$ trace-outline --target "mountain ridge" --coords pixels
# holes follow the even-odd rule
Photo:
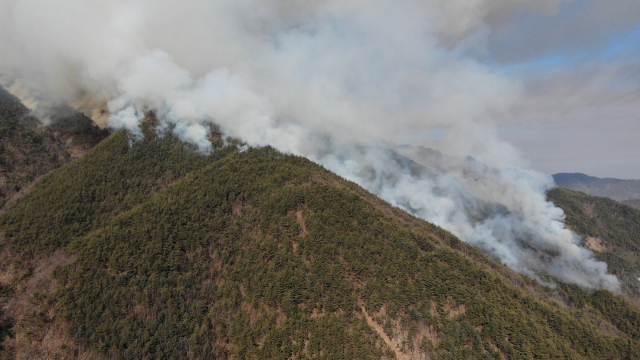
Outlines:
[[[31,185],[42,176],[62,165],[81,156],[92,148],[109,134],[107,130],[99,129],[89,118],[66,107],[56,109],[50,125],[44,126],[38,118],[14,96],[0,86],[0,209],[9,201],[15,201],[19,196],[28,191]]]
[[[611,198],[621,202],[631,200],[636,200],[640,199],[640,180],[628,180],[612,178],[599,178],[580,173],[559,173],[553,175],[554,181],[558,186],[582,192],[591,195]]]

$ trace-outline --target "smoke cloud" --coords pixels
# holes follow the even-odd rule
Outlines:
[[[592,253],[578,245],[582,239],[562,226],[563,212],[545,200],[545,191],[553,185],[548,177],[526,170],[515,149],[497,137],[493,124],[507,117],[523,92],[520,81],[495,71],[464,54],[484,48],[492,23],[520,8],[547,14],[555,12],[561,0],[445,0],[349,0],[265,0],[171,1],[167,0],[109,1],[66,0],[55,2],[40,0],[6,0],[0,3],[0,84],[27,101],[34,110],[46,103],[64,102],[78,108],[101,125],[129,130],[135,136],[142,136],[139,126],[145,112],[154,109],[162,127],[206,153],[212,150],[208,137],[212,123],[226,134],[254,146],[270,145],[285,152],[304,156],[357,183],[395,205],[447,229],[512,268],[539,280],[549,275],[590,288],[619,289],[617,277],[607,274],[606,264],[595,260]]]

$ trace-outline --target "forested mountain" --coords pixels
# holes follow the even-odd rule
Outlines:
[[[247,150],[230,140],[213,139],[217,149],[209,156],[200,155],[171,135],[158,136],[150,123],[145,124],[145,139],[133,142],[125,132],[116,132],[83,156],[42,177],[30,191],[0,215],[0,228],[3,234],[0,273],[3,316],[0,323],[4,358],[59,358],[324,359],[495,359],[508,358],[625,359],[640,358],[640,311],[629,298],[602,290],[589,291],[559,282],[555,288],[545,287],[503,266],[441,229],[414,217],[304,158],[284,155],[268,147]]]
[[[63,143],[50,132],[45,132],[38,128],[39,120],[30,115],[28,109],[17,99],[0,87],[0,207],[4,206],[5,202],[14,197],[35,179],[70,160],[70,155]]]
[[[0,209],[4,206],[6,202],[17,197],[21,192],[25,192],[34,180],[65,163],[84,154],[109,134],[106,130],[101,130],[86,117],[68,108],[58,108],[49,127],[43,127],[40,121],[15,97],[0,87]]]
[[[558,186],[572,190],[581,192],[595,196],[607,197],[619,201],[624,202],[629,200],[636,203],[640,200],[640,180],[627,180],[611,178],[598,178],[579,173],[559,173],[553,175],[554,180]]]

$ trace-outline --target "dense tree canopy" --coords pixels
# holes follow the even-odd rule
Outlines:
[[[115,133],[80,159],[67,164],[43,177],[30,191],[0,217],[0,226],[5,238],[0,266],[4,275],[2,295],[10,310],[22,295],[30,299],[7,327],[14,336],[5,340],[4,355],[9,358],[24,354],[75,357],[82,352],[112,358],[193,358],[364,359],[401,357],[451,359],[640,358],[640,310],[625,298],[603,291],[590,292],[560,282],[556,289],[546,288],[507,269],[443,230],[391,206],[352,183],[303,158],[282,154],[268,147],[242,151],[232,142],[216,141],[216,150],[209,156],[200,155],[170,135],[158,136],[150,125],[145,126],[145,139],[133,143],[125,132]],[[47,342],[54,329],[61,329],[58,343]],[[55,263],[48,277],[43,276],[47,261]]]

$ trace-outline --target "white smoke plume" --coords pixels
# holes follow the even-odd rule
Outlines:
[[[496,72],[465,54],[482,50],[493,23],[517,9],[554,13],[562,0],[396,0],[303,0],[191,0],[185,1],[5,0],[0,3],[0,82],[36,107],[39,101],[65,102],[84,111],[102,125],[105,121],[110,128],[124,128],[141,137],[139,125],[145,111],[153,108],[163,126],[206,153],[212,149],[207,135],[210,124],[216,124],[224,133],[255,146],[270,145],[282,151],[305,156],[358,183],[393,204],[445,228],[518,271],[537,279],[549,275],[590,288],[619,289],[617,277],[607,274],[606,264],[595,260],[592,253],[579,246],[580,238],[562,226],[563,212],[545,200],[545,192],[552,184],[547,177],[524,169],[516,151],[496,136],[491,123],[509,117],[510,110],[523,94],[519,80]],[[471,154],[478,161],[460,157]],[[434,148],[450,156],[425,149]]]

